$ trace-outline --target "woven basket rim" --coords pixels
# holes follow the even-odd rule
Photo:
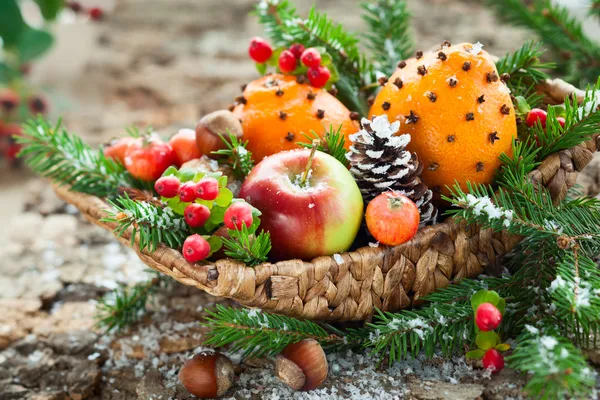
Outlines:
[[[478,227],[466,227],[465,222],[458,222],[450,217],[440,223],[422,228],[411,241],[396,247],[381,246],[377,247],[364,246],[353,251],[328,256],[318,257],[310,261],[288,260],[248,267],[244,263],[229,259],[193,264],[188,263],[180,252],[161,243],[155,251],[140,250],[138,241],[131,243],[131,228],[125,232],[117,239],[135,250],[142,261],[152,268],[170,276],[183,284],[196,287],[216,296],[232,298],[245,305],[255,306],[273,311],[306,318],[343,320],[350,319],[365,319],[372,311],[373,305],[367,310],[361,309],[359,301],[358,311],[354,310],[354,315],[346,315],[350,306],[342,307],[342,311],[325,315],[323,308],[332,307],[328,304],[321,304],[319,296],[331,299],[333,295],[324,293],[333,290],[330,286],[314,288],[324,281],[325,275],[339,275],[340,270],[350,269],[355,279],[351,290],[362,299],[363,295],[375,296],[378,290],[368,284],[364,284],[365,280],[385,279],[389,269],[381,271],[382,277],[371,275],[362,280],[363,267],[369,263],[396,264],[413,248],[430,247],[440,254],[450,256],[447,239],[469,229],[477,231]],[[533,182],[540,182],[549,188],[553,199],[560,200],[574,183],[577,175],[591,160],[591,156],[598,147],[595,138],[574,148],[550,155],[529,175]],[[52,187],[60,198],[78,208],[89,221],[113,232],[118,224],[104,221],[111,206],[98,197],[71,191],[69,186],[56,185]],[[538,90],[545,95],[544,104],[561,104],[567,96],[575,95],[580,102],[586,93],[559,79],[545,81],[538,85]],[[278,293],[284,294],[287,286],[291,290],[304,294],[299,305],[297,299],[278,298]],[[504,235],[501,240],[507,243],[504,250],[509,249],[518,243],[519,238]],[[414,261],[417,269],[422,260]],[[565,164],[565,156],[572,164]],[[313,284],[303,284],[303,280],[307,280]],[[492,241],[490,231],[488,240]],[[451,271],[450,275],[454,277],[455,273]],[[496,254],[503,254],[501,249]],[[312,306],[307,310],[309,302]],[[297,279],[283,279],[288,277]]]

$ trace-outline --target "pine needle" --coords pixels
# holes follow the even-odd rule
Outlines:
[[[330,155],[347,167],[349,166],[349,162],[346,157],[345,138],[341,131],[344,125],[340,125],[336,132],[332,124],[329,130],[323,137],[325,144],[322,144],[322,140],[316,150],[324,152]],[[319,135],[315,131],[311,131],[310,135],[306,134],[302,134],[310,143],[300,142],[296,143],[300,146],[310,149],[312,149],[314,139],[321,139]]]
[[[232,168],[235,176],[239,179],[244,179],[254,167],[254,163],[252,159],[252,153],[247,150],[248,141],[239,140],[235,135],[228,131],[226,136],[217,133],[227,148],[212,152],[213,154],[225,156],[225,157]]]
[[[225,248],[225,254],[232,258],[243,262],[248,266],[255,266],[268,260],[268,255],[272,247],[269,232],[262,231],[257,235],[251,234],[246,226],[242,225],[242,230],[229,230],[230,238],[222,238],[223,244]]]

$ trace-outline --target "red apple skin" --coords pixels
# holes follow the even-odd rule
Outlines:
[[[292,182],[304,173],[311,151],[307,149],[302,149],[278,153],[263,159],[252,171],[245,180],[239,196],[261,211],[261,228],[271,233],[272,247],[270,256],[273,260],[296,259],[310,260],[316,257],[330,255],[343,252],[350,248],[359,230],[363,214],[363,202],[360,190],[347,168],[334,158],[324,152],[316,152],[311,167],[312,172],[309,179],[310,189],[302,188]]]

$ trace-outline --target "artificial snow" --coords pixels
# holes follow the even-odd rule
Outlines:
[[[483,44],[478,41],[479,42],[475,43],[469,51],[474,55],[476,55],[480,54],[484,46]]]
[[[541,345],[548,349],[549,350],[553,350],[558,343],[558,342],[555,338],[548,336],[541,336],[539,340]]]
[[[477,216],[484,214],[490,219],[499,219],[503,220],[503,224],[505,227],[509,227],[513,218],[513,210],[505,210],[495,205],[488,196],[477,197],[471,194],[467,194],[465,199],[468,207],[472,209],[473,213]]]

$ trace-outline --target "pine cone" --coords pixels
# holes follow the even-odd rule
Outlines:
[[[433,194],[420,179],[423,166],[419,161],[417,155],[406,150],[407,146],[411,139],[409,134],[396,135],[400,125],[399,121],[390,124],[387,115],[376,117],[371,121],[365,118],[361,122],[363,129],[350,137],[352,144],[346,156],[350,163],[351,167],[350,171],[353,175],[363,195],[364,201],[368,202],[378,195],[386,191],[397,191],[407,196],[418,206],[421,214],[421,225],[435,222],[437,215],[437,209],[431,202]]]

